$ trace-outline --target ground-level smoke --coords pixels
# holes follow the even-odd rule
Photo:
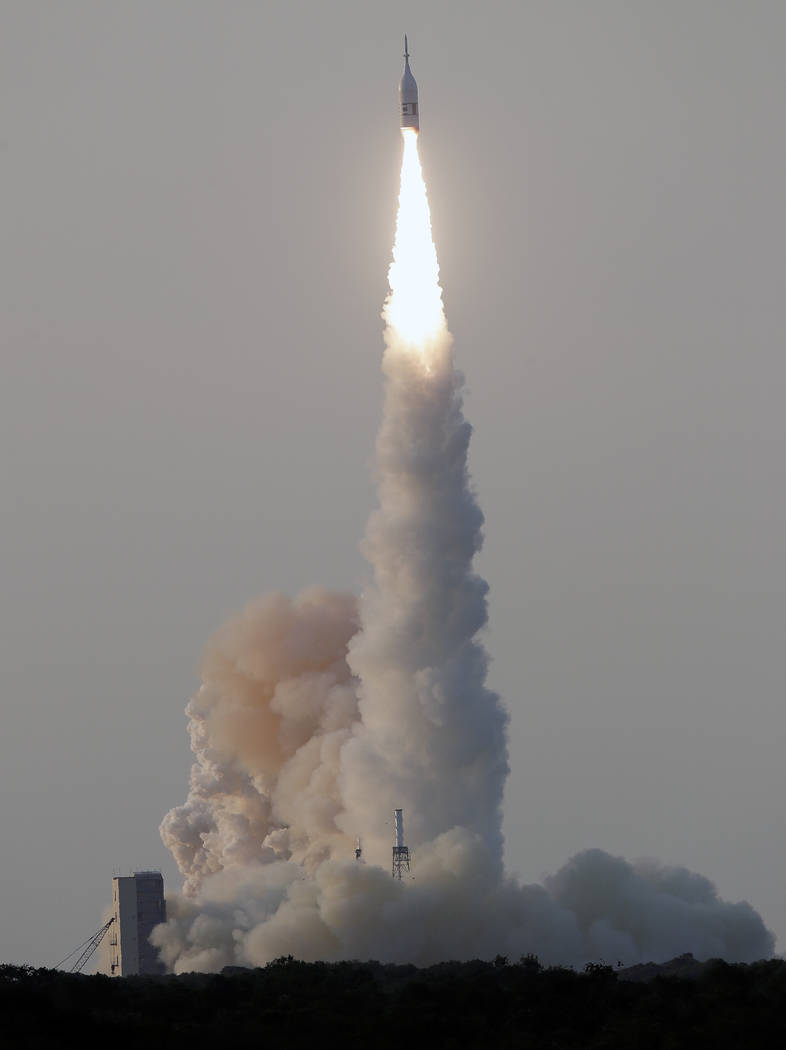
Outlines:
[[[772,953],[773,939],[750,905],[721,902],[709,881],[682,869],[631,863],[596,850],[577,855],[542,886],[521,886],[503,873],[501,809],[508,763],[505,708],[486,685],[487,657],[478,634],[486,623],[486,584],[472,569],[481,544],[483,519],[469,481],[467,458],[470,435],[444,313],[415,130],[405,130],[404,164],[386,320],[385,405],[375,456],[379,505],[370,520],[362,547],[374,573],[361,599],[314,589],[291,600],[277,593],[252,603],[220,629],[206,649],[200,688],[187,707],[195,759],[187,802],[169,812],[160,829],[185,878],[184,895],[168,902],[168,921],[153,934],[165,962],[174,970],[214,970],[231,963],[257,966],[285,954],[307,960],[357,958],[429,964],[440,960],[536,953],[544,962],[580,964],[593,959],[661,960],[683,952],[747,961]],[[391,879],[394,809],[403,808],[412,860],[411,878]],[[355,859],[357,836],[362,840],[362,860]]]
[[[161,829],[185,876],[187,894],[168,900],[169,921],[153,935],[167,964],[177,971],[216,970],[228,964],[257,965],[289,953],[303,959],[373,958],[426,964],[448,958],[538,955],[543,962],[580,965],[589,960],[663,960],[689,950],[698,958],[754,959],[772,954],[772,938],[750,905],[722,902],[709,881],[688,871],[647,862],[632,864],[597,850],[578,854],[544,885],[522,886],[503,875],[494,843],[460,821],[439,833],[408,827],[408,840],[415,843],[412,880],[392,880],[389,867],[393,810],[372,764],[368,771],[371,802],[349,821],[358,826],[367,810],[372,826],[363,829],[363,863],[355,862],[353,833],[342,828],[348,812],[342,796],[344,746],[356,738],[362,703],[347,660],[349,643],[358,631],[357,604],[350,596],[313,590],[291,601],[276,593],[250,605],[218,631],[206,650],[202,687],[188,706],[195,759],[188,801],[168,814]],[[406,769],[418,768],[407,754]]]

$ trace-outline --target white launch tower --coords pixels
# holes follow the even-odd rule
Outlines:
[[[392,849],[392,874],[393,878],[401,879],[404,869],[409,874],[410,868],[409,848],[404,844],[403,819],[403,810],[399,808],[394,810],[394,843]]]
[[[152,975],[165,973],[165,967],[159,960],[157,948],[150,944],[149,937],[155,926],[166,921],[166,910],[162,874],[157,871],[141,871],[127,877],[117,876],[113,878],[113,923],[110,935],[110,976]]]

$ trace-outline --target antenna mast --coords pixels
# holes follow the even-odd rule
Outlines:
[[[394,810],[394,843],[392,849],[392,878],[401,880],[403,871],[410,872],[410,859],[408,846],[404,845],[403,820],[403,810],[399,808]]]

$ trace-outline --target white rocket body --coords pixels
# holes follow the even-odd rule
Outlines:
[[[412,128],[419,131],[419,120],[418,91],[416,82],[410,70],[407,39],[405,35],[405,65],[399,88],[401,115],[401,128]]]

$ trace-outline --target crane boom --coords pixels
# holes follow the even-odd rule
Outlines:
[[[97,949],[100,943],[112,924],[115,920],[113,915],[103,926],[56,965],[55,969],[59,969],[72,958],[79,953],[78,957],[68,972],[81,972],[84,967]]]

